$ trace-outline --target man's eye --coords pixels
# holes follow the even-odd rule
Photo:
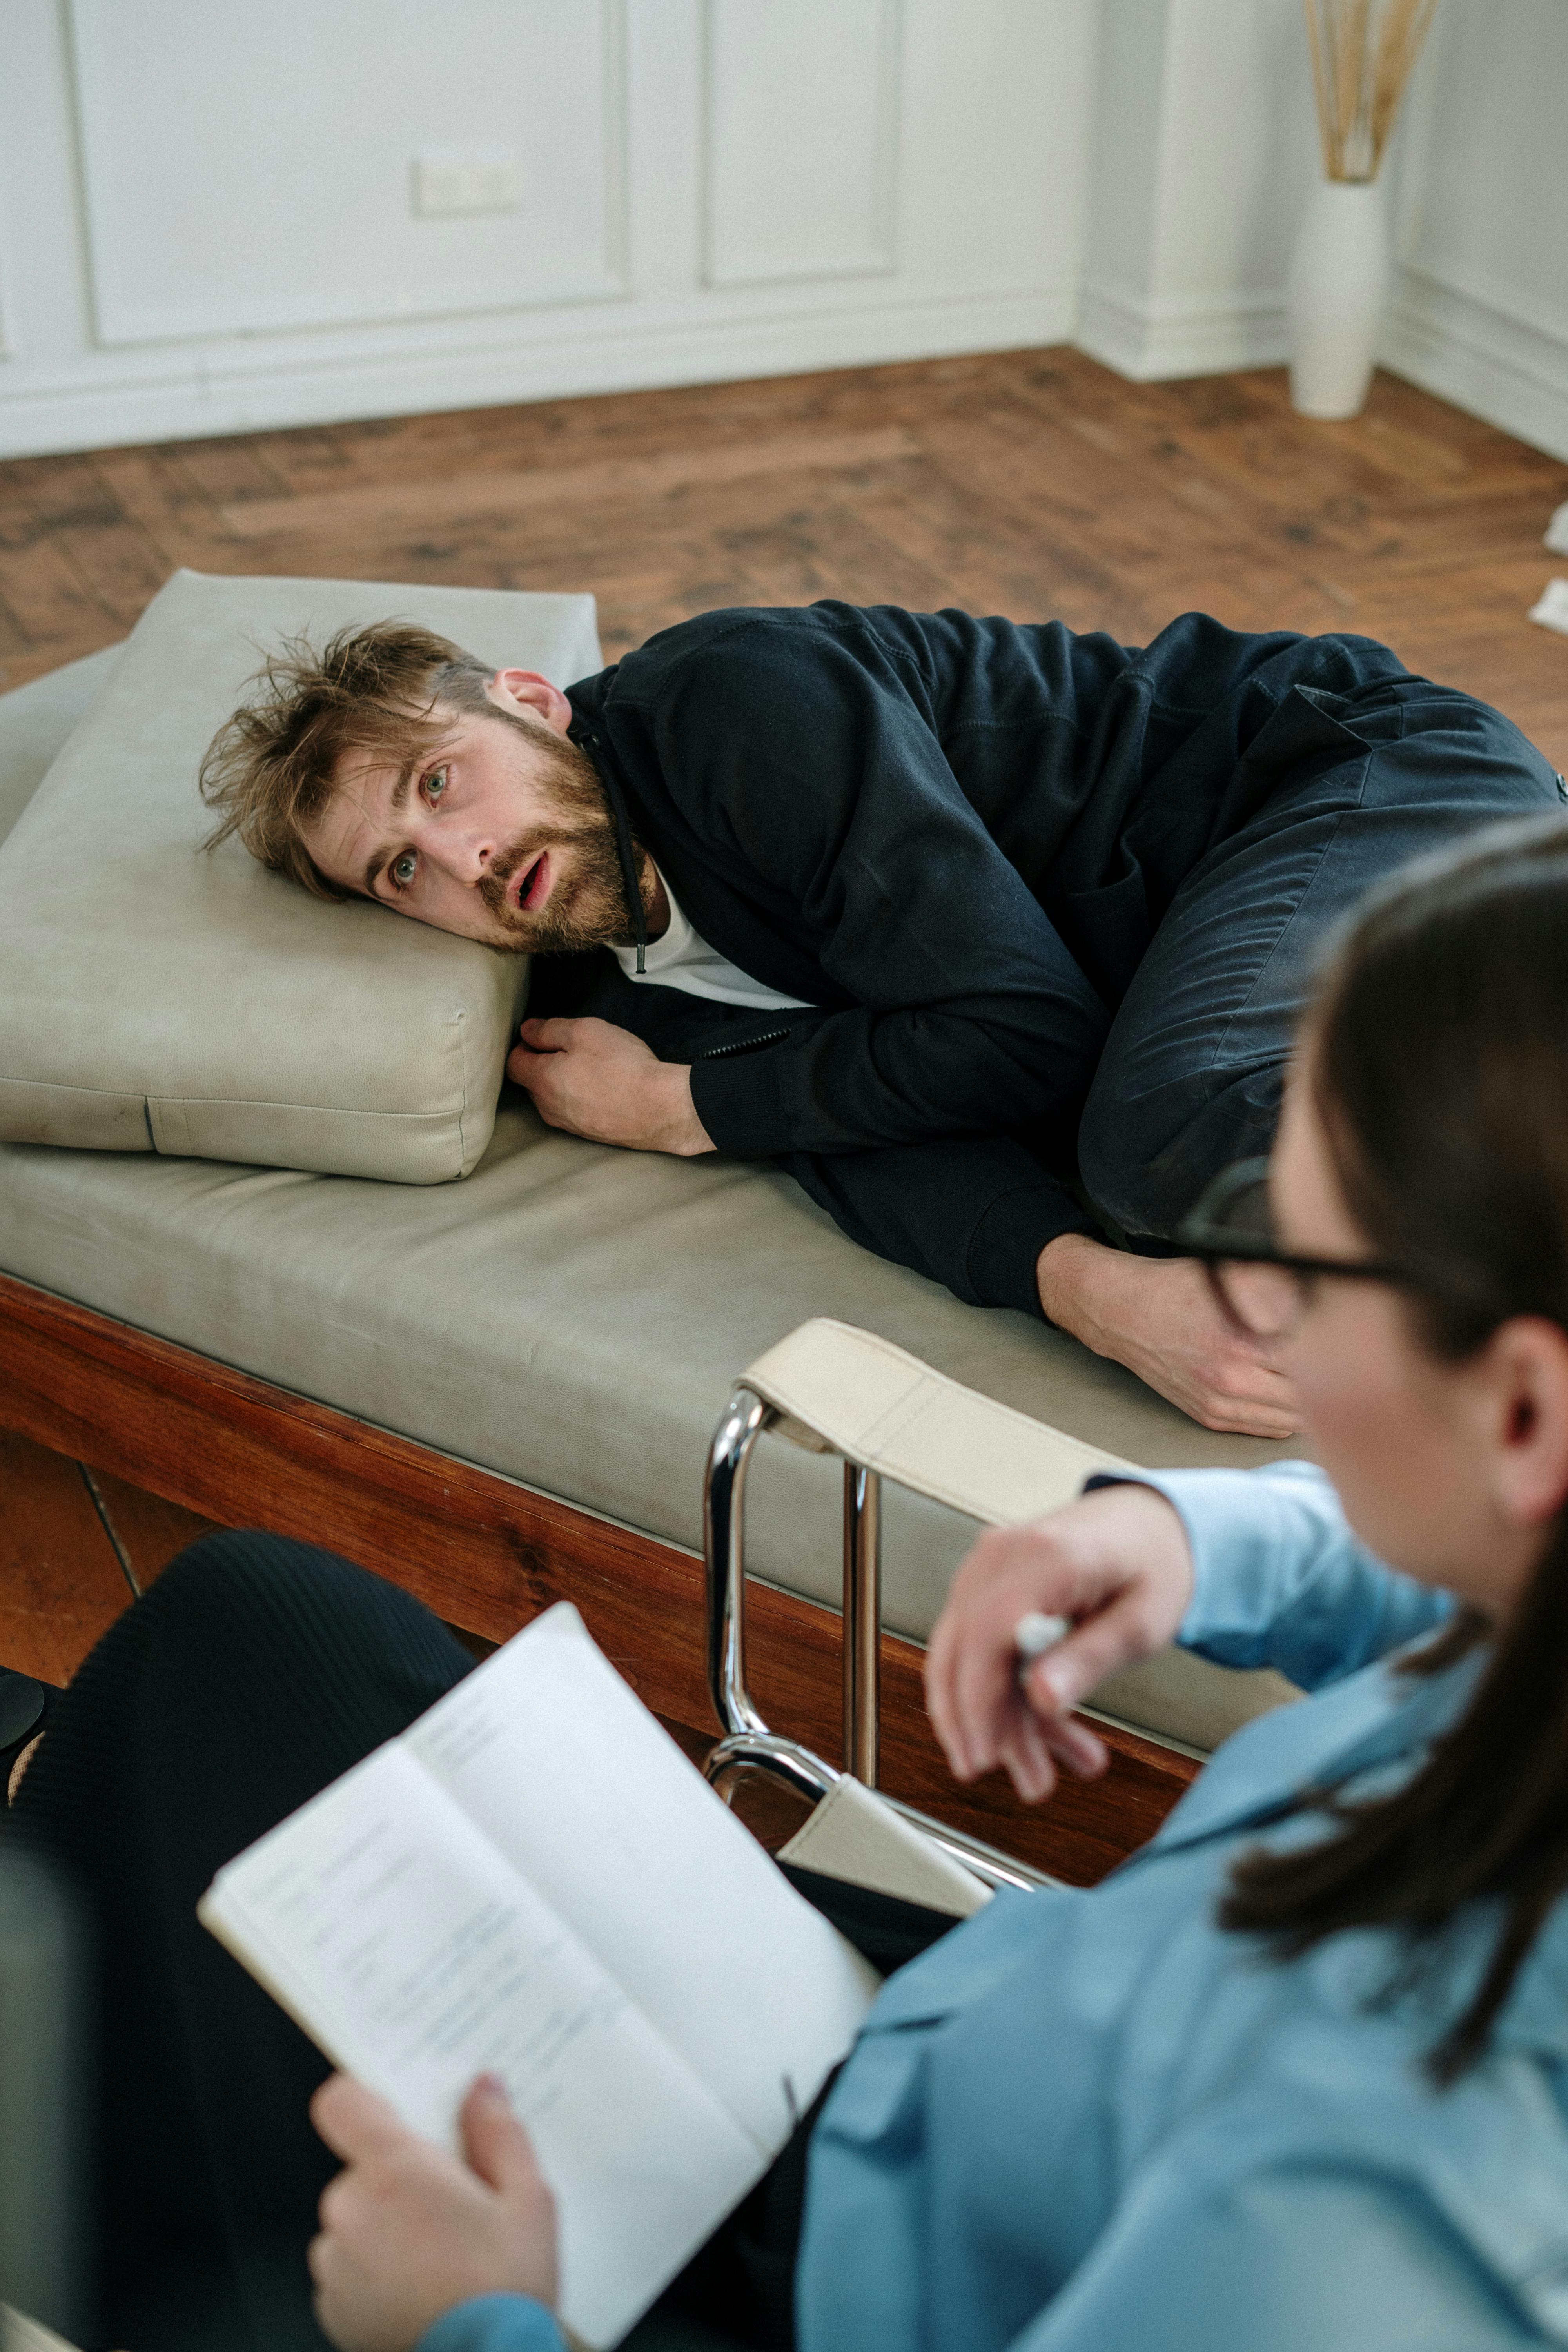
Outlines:
[[[405,852],[402,856],[392,861],[388,869],[389,877],[395,887],[405,890],[411,884],[416,868],[416,859],[413,852]]]
[[[425,791],[426,798],[432,803],[439,800],[447,788],[447,772],[444,768],[430,773],[425,780]]]

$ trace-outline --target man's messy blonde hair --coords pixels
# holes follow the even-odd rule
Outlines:
[[[202,797],[221,817],[205,845],[210,850],[235,835],[265,866],[290,877],[318,896],[339,899],[355,896],[321,874],[305,845],[304,829],[319,819],[333,792],[332,772],[342,753],[352,751],[402,765],[427,756],[446,733],[445,713],[475,710],[504,718],[484,693],[492,672],[461,647],[416,625],[390,620],[338,632],[319,649],[304,635],[285,640],[248,684],[255,691],[216,734],[198,772]]]

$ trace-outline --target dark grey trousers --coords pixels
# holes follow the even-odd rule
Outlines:
[[[1278,781],[1249,819],[1220,838],[1177,890],[1118,1010],[1079,1127],[1078,1164],[1088,1200],[1116,1234],[1127,1238],[1171,1235],[1209,1179],[1229,1164],[1269,1150],[1294,1032],[1318,968],[1357,905],[1413,859],[1453,846],[1489,821],[1545,814],[1561,805],[1562,783],[1499,753],[1492,715],[1455,691],[1411,678],[1379,683],[1360,709],[1298,688],[1269,726]]]

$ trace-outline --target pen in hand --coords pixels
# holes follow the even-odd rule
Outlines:
[[[1073,1630],[1073,1622],[1065,1616],[1031,1611],[1019,1619],[1014,1630],[1013,1643],[1018,1659],[1017,1675],[1021,1684],[1025,1681],[1030,1669],[1038,1659],[1065,1640]]]

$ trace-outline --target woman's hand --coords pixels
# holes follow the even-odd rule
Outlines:
[[[1175,1507],[1151,1486],[1129,1483],[1098,1490],[1032,1524],[985,1532],[959,1570],[926,1654],[927,1708],[955,1777],[965,1782],[1005,1764],[1021,1799],[1037,1802],[1056,1788],[1058,1763],[1083,1779],[1097,1776],[1110,1761],[1104,1745],[1070,1712],[1106,1675],[1164,1647],[1177,1630],[1192,1597],[1194,1571],[1186,1533]],[[1013,1632],[1030,1611],[1077,1620],[1072,1634],[1032,1664],[1021,1684]]]
[[[552,2305],[558,2288],[554,2200],[540,2174],[530,2140],[495,2077],[480,2076],[468,2093],[459,2117],[466,2164],[405,2128],[384,2099],[340,2074],[316,2092],[310,2112],[320,2135],[346,2165],[320,2200],[321,2231],[308,2251],[318,2322],[340,2352],[407,2352],[437,2315],[473,2296],[510,2291]]]

